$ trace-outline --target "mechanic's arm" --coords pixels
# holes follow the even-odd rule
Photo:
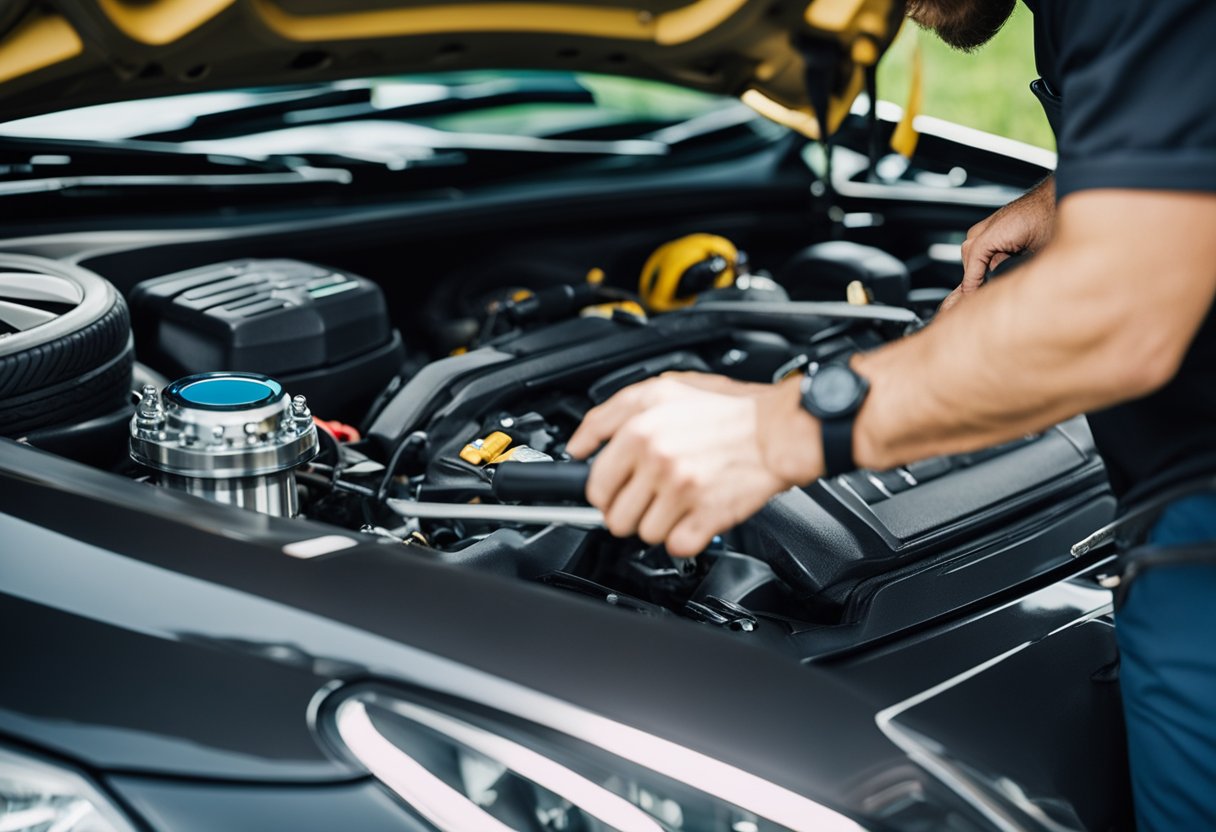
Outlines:
[[[871,382],[871,392],[856,421],[854,449],[858,465],[878,470],[922,458],[983,447],[1047,427],[1072,415],[1145,395],[1166,383],[1175,373],[1216,292],[1216,195],[1095,189],[1072,194],[1060,203],[1054,241],[1012,280],[998,281],[920,333],[854,359],[854,367]],[[567,446],[572,456],[585,457],[610,440],[593,465],[587,491],[590,502],[604,510],[608,528],[619,536],[636,533],[649,543],[665,542],[671,555],[696,555],[714,536],[747,518],[780,490],[812,481],[823,473],[818,423],[800,407],[797,382],[784,382],[756,395],[734,395],[662,377],[628,388],[590,412]]]
[[[983,284],[989,271],[995,268],[1012,256],[1023,252],[1036,253],[1044,248],[1050,240],[1054,229],[1056,207],[1054,174],[1049,176],[1021,197],[1006,205],[969,229],[961,248],[961,256],[964,274],[959,286],[944,300],[938,313],[947,311],[968,295],[979,289]]]
[[[857,418],[854,457],[862,467],[881,469],[930,456],[986,446],[1046,427],[1074,415],[1143,396],[1166,384],[1175,374],[1216,293],[1216,194],[1092,189],[1069,195],[1060,203],[1054,241],[1010,280],[996,282],[917,335],[854,359],[854,368],[871,382],[872,391]]]
[[[1012,256],[1024,252],[1037,253],[1050,242],[1054,224],[1056,205],[1054,175],[1050,175],[1018,199],[1006,205],[970,229],[961,247],[961,253],[964,270],[962,287],[966,293],[981,287],[988,272]]]

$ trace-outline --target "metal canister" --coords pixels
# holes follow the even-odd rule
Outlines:
[[[137,462],[153,470],[159,484],[232,505],[276,516],[296,516],[299,512],[294,470],[317,455],[318,438],[312,415],[303,396],[290,397],[276,380],[256,373],[214,372],[183,377],[159,391],[150,384],[143,388],[141,401],[131,422],[130,455]]]

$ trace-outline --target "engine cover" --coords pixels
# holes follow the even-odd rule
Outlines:
[[[328,418],[358,419],[374,397],[400,369],[404,354],[400,333],[392,328],[383,293],[374,282],[343,271],[291,259],[247,259],[214,264],[142,282],[129,295],[136,320],[135,335],[138,355],[151,357],[156,367],[170,377],[219,370],[267,373],[318,403],[316,408]]]

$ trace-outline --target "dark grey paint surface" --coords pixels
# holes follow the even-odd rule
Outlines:
[[[1106,592],[1049,587],[1021,603],[941,626],[851,662],[814,667],[689,622],[644,618],[549,589],[420,560],[387,546],[365,545],[307,562],[281,554],[280,543],[331,529],[240,512],[109,476],[5,442],[0,444],[0,584],[0,614],[30,635],[6,666],[23,684],[0,689],[0,732],[72,756],[92,768],[253,781],[350,780],[356,773],[325,755],[306,721],[310,694],[328,680],[375,677],[406,682],[513,710],[536,691],[698,750],[832,806],[863,792],[867,777],[899,763],[904,755],[877,729],[877,711],[1023,642],[1039,640],[1106,603]],[[1081,738],[1101,729],[1103,714],[1087,714],[1070,701],[1063,710]],[[997,727],[992,743],[1022,743],[1022,736]],[[77,685],[69,682],[73,665],[84,670]]]

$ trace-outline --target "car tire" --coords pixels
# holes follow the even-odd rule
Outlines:
[[[38,257],[0,253],[0,436],[19,437],[32,430],[85,420],[116,411],[129,402],[134,352],[129,315],[125,301],[111,283],[84,268]]]

